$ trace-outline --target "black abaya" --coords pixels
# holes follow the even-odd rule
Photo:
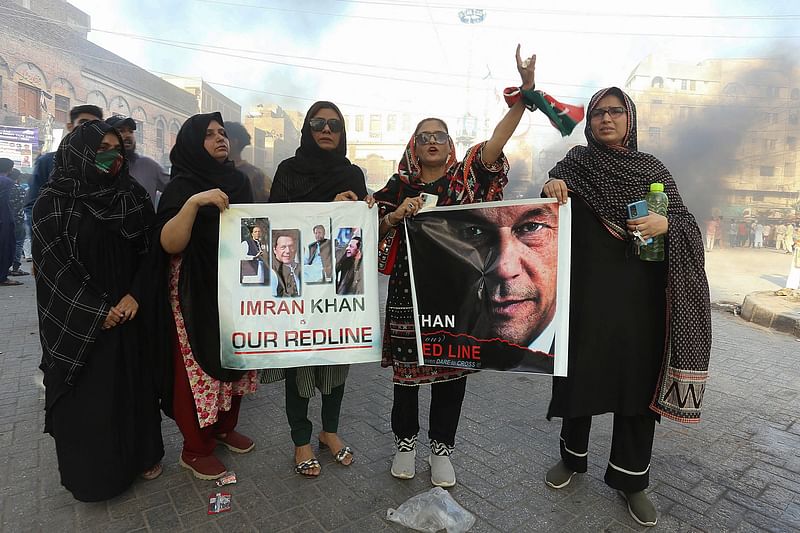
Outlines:
[[[62,484],[80,501],[99,501],[111,498],[125,491],[139,474],[158,463],[164,454],[160,425],[159,407],[148,359],[144,357],[140,345],[142,319],[138,317],[111,329],[100,331],[86,358],[86,363],[73,386],[68,385],[55,374],[45,374],[47,412],[45,428],[55,439]],[[107,292],[109,301],[116,304],[126,293],[139,296],[137,275],[142,256],[137,254],[130,242],[105,227],[104,223],[91,216],[84,216],[79,224],[77,242],[78,257],[96,284]]]
[[[653,397],[663,358],[665,338],[665,298],[667,262],[647,262],[634,255],[629,243],[613,237],[580,197],[572,194],[572,222],[571,291],[568,378],[555,377],[548,417],[572,418],[612,412],[621,415],[655,415],[648,407]]]

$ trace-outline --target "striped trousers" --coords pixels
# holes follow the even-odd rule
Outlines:
[[[644,490],[649,484],[650,463],[655,426],[655,417],[646,415],[624,416],[614,414],[611,452],[604,478],[606,483],[612,488],[630,493]],[[588,447],[591,424],[591,416],[563,419],[560,437],[560,446],[561,458],[566,466],[576,472],[587,472]]]

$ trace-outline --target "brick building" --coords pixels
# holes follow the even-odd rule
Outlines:
[[[63,0],[0,0],[0,121],[3,125],[38,127],[46,150],[53,150],[53,132],[65,127],[70,107],[88,103],[101,107],[106,115],[119,114],[133,117],[137,122],[137,151],[168,165],[169,152],[182,122],[199,110],[195,96],[177,87],[91,42],[86,38],[90,25],[90,16]]]

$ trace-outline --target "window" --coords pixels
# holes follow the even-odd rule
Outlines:
[[[355,120],[355,131],[360,132],[364,130],[364,116],[362,115],[356,115]]]
[[[396,115],[392,114],[391,114],[387,116],[387,131],[395,131],[396,127]]]
[[[65,124],[69,121],[70,100],[68,97],[57,95],[54,96],[55,102],[55,120]]]
[[[144,143],[144,122],[139,120],[135,120],[136,124],[136,129],[134,133],[135,135],[136,142],[138,146],[142,147]]]
[[[662,77],[654,77],[651,84],[651,87],[660,89],[663,88],[664,82]]]
[[[779,95],[780,91],[778,87],[769,86],[767,92],[769,97],[777,98]]]
[[[156,146],[158,151],[162,153],[165,151],[165,140],[164,123],[159,120],[156,123]]]
[[[40,90],[34,87],[19,82],[18,87],[18,114],[22,116],[29,116],[38,119],[41,117],[40,95]]]
[[[692,91],[696,91],[696,80],[690,80],[689,85],[689,90]]]
[[[380,131],[381,127],[381,115],[370,115],[369,122],[369,131],[372,133],[376,133]]]
[[[786,140],[787,149],[791,150],[795,150],[797,145],[797,138],[793,136],[789,136]]]
[[[745,93],[744,87],[737,83],[729,83],[723,90],[724,94],[730,96],[735,96],[744,95]]]
[[[765,177],[769,177],[774,176],[775,167],[771,166],[760,166],[760,176]]]
[[[681,90],[687,90],[688,86],[688,80],[684,79],[682,79],[681,82]]]
[[[765,150],[775,150],[777,142],[776,139],[764,139],[763,145]]]
[[[784,165],[784,177],[794,177],[796,174],[796,163],[794,162],[786,162]]]
[[[648,131],[649,137],[649,138],[652,142],[656,143],[660,142],[660,138],[661,128],[659,127],[650,127]]]

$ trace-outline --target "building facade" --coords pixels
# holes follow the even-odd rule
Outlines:
[[[184,77],[164,76],[163,79],[188,92],[196,97],[197,107],[201,113],[206,113],[219,111],[222,115],[224,121],[242,122],[241,116],[242,110],[240,105],[223,94],[201,78],[193,77]]]
[[[0,0],[4,14],[0,19],[0,124],[39,128],[44,151],[53,150],[67,121],[70,108],[83,104],[98,105],[107,116],[115,114],[129,116],[137,121],[137,151],[168,165],[168,155],[181,124],[189,116],[197,112],[197,104],[194,96],[85,39],[91,22],[89,16],[63,0]]]
[[[707,146],[707,162],[699,161],[696,169],[705,175],[695,178],[707,180],[720,190],[711,214],[734,216],[750,216],[795,217],[800,199],[800,171],[798,164],[800,129],[800,71],[792,62],[780,59],[709,59],[696,64],[675,63],[651,56],[638,64],[627,80],[626,89],[638,106],[638,136],[640,149],[659,155],[679,147],[686,153],[688,148]]]

